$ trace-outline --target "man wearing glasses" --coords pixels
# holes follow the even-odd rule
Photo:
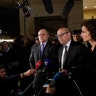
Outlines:
[[[85,45],[81,44],[82,43],[75,42],[72,40],[72,36],[70,31],[69,28],[64,27],[57,29],[57,37],[61,45],[62,45],[60,49],[59,50],[58,54],[59,68],[59,72],[54,76],[52,81],[47,88],[46,93],[48,93],[52,95],[54,94],[54,96],[81,96],[79,95],[83,96],[81,90],[79,90],[79,86],[78,85],[80,84],[79,79],[80,81],[80,75],[83,69],[82,68],[84,64],[85,64],[87,59],[86,60],[87,56],[87,51]],[[76,82],[79,82],[77,86],[77,83]],[[76,81],[74,84],[74,80]]]

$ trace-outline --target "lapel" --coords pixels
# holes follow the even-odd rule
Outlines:
[[[41,57],[41,52],[40,54],[41,50],[40,44],[37,44],[37,46],[35,50],[36,50],[37,56],[39,56],[40,59]]]
[[[73,51],[71,50],[73,50],[74,42],[75,41],[71,41],[68,52],[67,57],[68,59],[69,55],[70,57]]]

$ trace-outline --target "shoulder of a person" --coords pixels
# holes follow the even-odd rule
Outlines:
[[[35,47],[40,46],[40,43],[36,44],[35,44],[30,47],[32,48],[37,48]]]
[[[77,46],[84,46],[84,44],[80,42],[78,42],[72,41],[71,44]]]
[[[81,49],[86,49],[86,46],[82,43],[78,42],[74,42],[74,40],[71,44],[71,46],[73,46],[77,48],[81,48],[79,49],[83,48]]]

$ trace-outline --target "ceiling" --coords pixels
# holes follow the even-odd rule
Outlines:
[[[0,7],[14,7],[18,6],[17,2],[15,1],[23,1],[21,0],[0,0]],[[83,0],[83,8],[84,10],[93,9],[94,9],[94,6],[96,6],[95,3],[96,5],[96,0]],[[86,5],[88,7],[85,9]],[[27,0],[30,1],[31,3],[31,0]],[[38,1],[39,0],[35,1],[38,2]]]
[[[90,9],[94,9],[94,5],[96,10],[96,0],[83,0],[83,9],[86,10]],[[88,8],[85,8],[86,7]]]

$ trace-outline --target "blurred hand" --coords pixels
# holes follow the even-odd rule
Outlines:
[[[24,76],[31,76],[31,75],[36,73],[36,69],[29,69],[28,71],[24,72]]]
[[[63,74],[63,75],[67,75],[68,73],[66,69],[65,69],[61,71]]]
[[[53,95],[56,91],[56,88],[55,87],[51,88],[49,84],[46,90],[46,93],[51,94],[49,95]]]

